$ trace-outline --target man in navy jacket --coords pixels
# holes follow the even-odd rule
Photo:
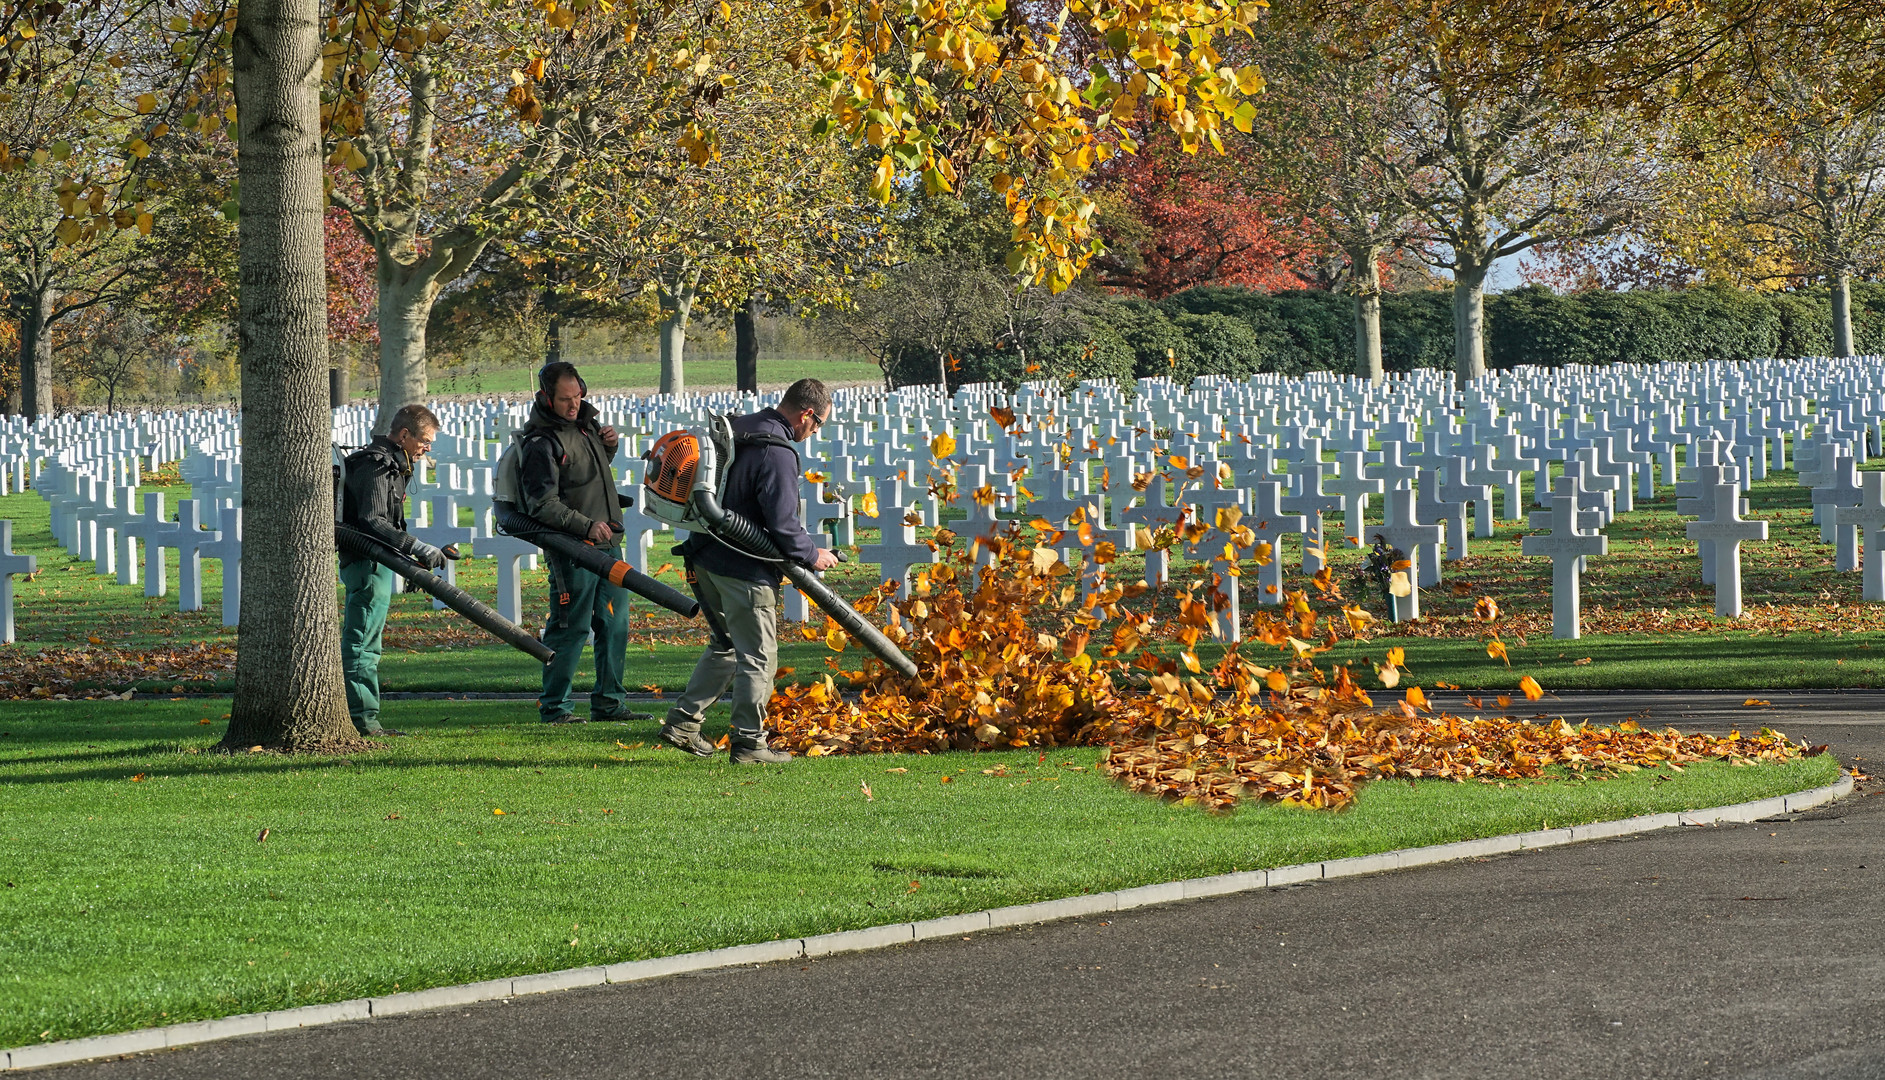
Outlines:
[[[749,557],[706,533],[695,532],[681,549],[711,637],[682,695],[668,713],[661,735],[666,742],[699,757],[711,756],[715,747],[699,734],[705,710],[728,691],[732,691],[731,759],[736,763],[782,763],[792,755],[769,747],[763,723],[777,667],[777,616],[782,575],[778,565]],[[804,378],[789,386],[779,405],[732,421],[737,446],[720,504],[765,530],[783,555],[821,572],[838,563],[831,550],[818,547],[805,530],[799,514],[799,459],[792,445],[805,439],[831,416],[831,396],[823,382]]]

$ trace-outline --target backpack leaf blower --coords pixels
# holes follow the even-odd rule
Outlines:
[[[784,575],[808,598],[889,667],[910,680],[919,677],[915,665],[875,626],[854,609],[810,568],[783,556],[768,535],[756,524],[720,505],[718,496],[732,462],[737,441],[726,416],[714,416],[709,429],[686,429],[663,436],[648,452],[649,465],[644,480],[643,510],[679,528],[706,534],[742,554],[778,565]]]
[[[480,627],[510,645],[546,664],[554,658],[554,653],[535,636],[455,585],[447,582],[368,534],[337,522],[335,528],[336,545],[341,552],[369,559],[388,568],[416,587],[430,594]]]
[[[547,552],[558,554],[577,566],[686,618],[698,615],[699,605],[696,599],[659,581],[580,538],[550,527],[525,512],[521,486],[521,466],[522,438],[515,438],[500,456],[495,478],[493,510],[495,524],[503,533],[529,541]],[[619,522],[611,522],[611,528],[620,533]]]

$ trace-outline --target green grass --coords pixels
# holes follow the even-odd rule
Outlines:
[[[785,383],[807,377],[846,382],[882,382],[882,371],[875,362],[801,356],[770,358],[763,362],[759,374],[762,384]],[[428,389],[434,394],[495,393],[525,393],[534,389],[535,367],[500,369],[475,373],[448,373],[431,378]],[[612,363],[579,363],[582,373],[591,390],[651,390],[659,387],[660,361],[653,359]],[[730,388],[738,384],[732,357],[687,358],[683,369],[686,382],[690,388],[715,387]]]
[[[224,706],[200,702],[7,704],[0,720],[0,1046],[880,924],[1167,880],[1758,798],[1829,782],[1837,766],[1828,756],[1777,767],[1696,766],[1678,775],[1656,769],[1615,779],[1514,784],[1382,783],[1368,788],[1352,811],[1335,813],[1259,805],[1218,816],[1129,794],[1094,771],[1097,750],[805,759],[780,768],[742,769],[646,747],[653,724],[541,727],[529,703],[398,702],[387,719],[414,734],[379,751],[346,759],[210,754]]]

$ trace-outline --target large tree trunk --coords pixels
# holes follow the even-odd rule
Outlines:
[[[680,394],[686,392],[683,363],[686,333],[695,297],[695,286],[692,280],[671,290],[663,289],[662,294],[665,317],[660,326],[660,380],[659,391],[664,394]]]
[[[21,390],[21,413],[27,417],[51,415],[54,411],[52,399],[53,375],[52,339],[49,326],[56,302],[56,292],[52,288],[41,286],[36,294],[26,296],[17,307],[19,315],[19,378]]]
[[[1486,369],[1484,342],[1484,283],[1487,267],[1462,257],[1456,270],[1453,298],[1456,382],[1462,386],[1485,375]]]
[[[1378,250],[1366,248],[1349,253],[1355,296],[1355,347],[1356,375],[1378,385],[1384,381],[1380,320],[1381,314],[1381,280]]]
[[[376,434],[387,434],[393,414],[404,405],[424,402],[428,387],[426,329],[437,292],[435,280],[428,274],[416,274],[383,253],[379,256],[378,321],[380,336],[380,407],[374,429]]]
[[[739,391],[753,393],[758,392],[758,375],[757,370],[759,349],[757,323],[760,305],[759,297],[756,293],[749,296],[746,302],[735,312],[735,351],[736,385]]]
[[[234,699],[224,745],[233,748],[260,744],[300,750],[330,746],[353,738],[341,679],[330,470],[331,413],[328,404],[322,157],[319,138],[320,7],[316,0],[248,0],[239,10],[234,38],[234,81],[239,110],[240,247],[238,340],[241,360],[244,542],[258,556],[245,561]]]
[[[1845,270],[1832,275],[1831,288],[1833,356],[1844,357],[1855,355],[1854,340],[1850,301],[1851,289],[1851,274]]]

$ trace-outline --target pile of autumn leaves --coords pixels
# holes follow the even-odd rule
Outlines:
[[[921,675],[910,683],[869,658],[860,670],[842,670],[835,655],[823,680],[777,690],[769,710],[778,741],[805,755],[1105,745],[1105,770],[1131,789],[1224,810],[1245,799],[1267,798],[1312,807],[1343,808],[1369,780],[1387,777],[1510,780],[1538,777],[1550,766],[1602,773],[1715,759],[1737,762],[1785,760],[1799,752],[1777,734],[1723,738],[1641,730],[1633,724],[1607,728],[1436,713],[1415,686],[1390,708],[1379,708],[1342,666],[1323,672],[1312,660],[1334,637],[1317,632],[1317,616],[1304,593],[1288,592],[1277,614],[1260,611],[1246,643],[1278,650],[1276,666],[1259,665],[1234,647],[1207,673],[1194,652],[1224,602],[1215,578],[1201,578],[1176,594],[1176,615],[1164,620],[1122,603],[1146,591],[1144,583],[1116,584],[1109,575],[1111,544],[1100,550],[1076,519],[1072,536],[1036,519],[1030,543],[1018,523],[962,544],[944,528],[930,541],[946,559],[915,578],[909,599],[891,602],[888,586],[858,605],[864,611],[887,606],[885,632],[912,658]],[[1070,566],[1060,554],[1070,539],[1089,549],[1082,566]],[[834,651],[846,648],[846,634],[830,621],[823,634]],[[1241,544],[1232,521],[1229,542],[1267,560],[1268,548]],[[1175,648],[1175,659],[1146,646],[1154,641]],[[1529,677],[1521,686],[1530,698],[1543,693]]]

